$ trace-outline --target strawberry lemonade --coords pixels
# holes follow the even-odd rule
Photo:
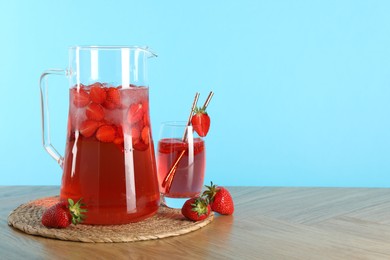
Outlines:
[[[148,88],[132,85],[124,87],[118,87],[97,82],[89,86],[81,85],[70,88],[70,103],[65,160],[60,196],[62,200],[72,199],[77,202],[81,198],[87,210],[85,224],[122,224],[142,220],[154,214],[159,206],[159,198],[154,151],[151,135],[149,112]]]
[[[200,193],[203,185],[205,168],[205,148],[204,141],[200,138],[193,138],[193,154],[189,153],[189,144],[178,138],[162,138],[158,144],[158,176],[160,187],[160,191],[166,198],[188,198],[198,196]],[[162,185],[168,173],[180,154],[185,149],[185,153],[179,162],[171,185],[169,191]]]

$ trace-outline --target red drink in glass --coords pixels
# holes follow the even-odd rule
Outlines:
[[[110,86],[106,84],[95,83],[89,86],[78,86],[70,89],[70,102],[67,141],[65,155],[65,161],[60,196],[63,201],[71,197],[75,202],[81,198],[87,209],[85,224],[122,224],[141,220],[153,215],[159,208],[159,198],[153,142],[151,136],[149,112],[148,88],[131,85],[125,88]]]
[[[187,142],[183,142],[180,138],[162,138],[158,144],[158,176],[160,192],[166,197],[171,198],[188,198],[198,196],[202,189],[204,179],[205,165],[205,146],[204,141],[200,138],[193,138],[193,154]],[[162,184],[171,168],[183,150],[185,150],[184,156],[180,159],[168,193],[167,190]]]

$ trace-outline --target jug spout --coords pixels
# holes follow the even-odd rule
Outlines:
[[[72,85],[91,84],[95,82],[108,83],[115,85],[120,85],[124,88],[128,88],[129,85],[148,86],[147,71],[147,65],[149,58],[157,57],[157,54],[147,46],[103,46],[93,45],[91,46],[73,46],[69,48],[69,69],[72,73],[70,79]]]
[[[157,57],[159,56],[152,50],[147,46],[140,49],[142,49],[149,55],[146,57],[150,58]]]
[[[122,53],[122,57],[125,56],[130,55],[134,55],[134,60],[136,63],[140,62],[135,59],[140,58],[151,58],[158,57],[158,55],[152,50],[147,46],[121,46],[119,47]],[[119,48],[117,47],[111,47],[114,48]]]

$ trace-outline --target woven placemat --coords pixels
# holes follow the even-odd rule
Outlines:
[[[155,215],[143,221],[139,222],[122,225],[71,225],[64,229],[59,229],[47,228],[41,224],[41,217],[44,210],[59,201],[59,196],[54,196],[35,200],[21,205],[12,211],[8,218],[8,224],[28,234],[62,240],[84,242],[103,242],[107,243],[116,242],[129,242],[150,240],[182,235],[199,229],[210,223],[214,217],[213,213],[204,220],[197,222],[189,221],[181,214],[180,209],[173,209],[161,206]]]

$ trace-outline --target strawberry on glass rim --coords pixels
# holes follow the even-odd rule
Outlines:
[[[207,113],[205,109],[205,108],[196,107],[194,111],[194,114],[191,119],[191,123],[193,127],[194,131],[196,131],[199,136],[204,137],[206,136],[209,130],[210,126],[210,118]]]

